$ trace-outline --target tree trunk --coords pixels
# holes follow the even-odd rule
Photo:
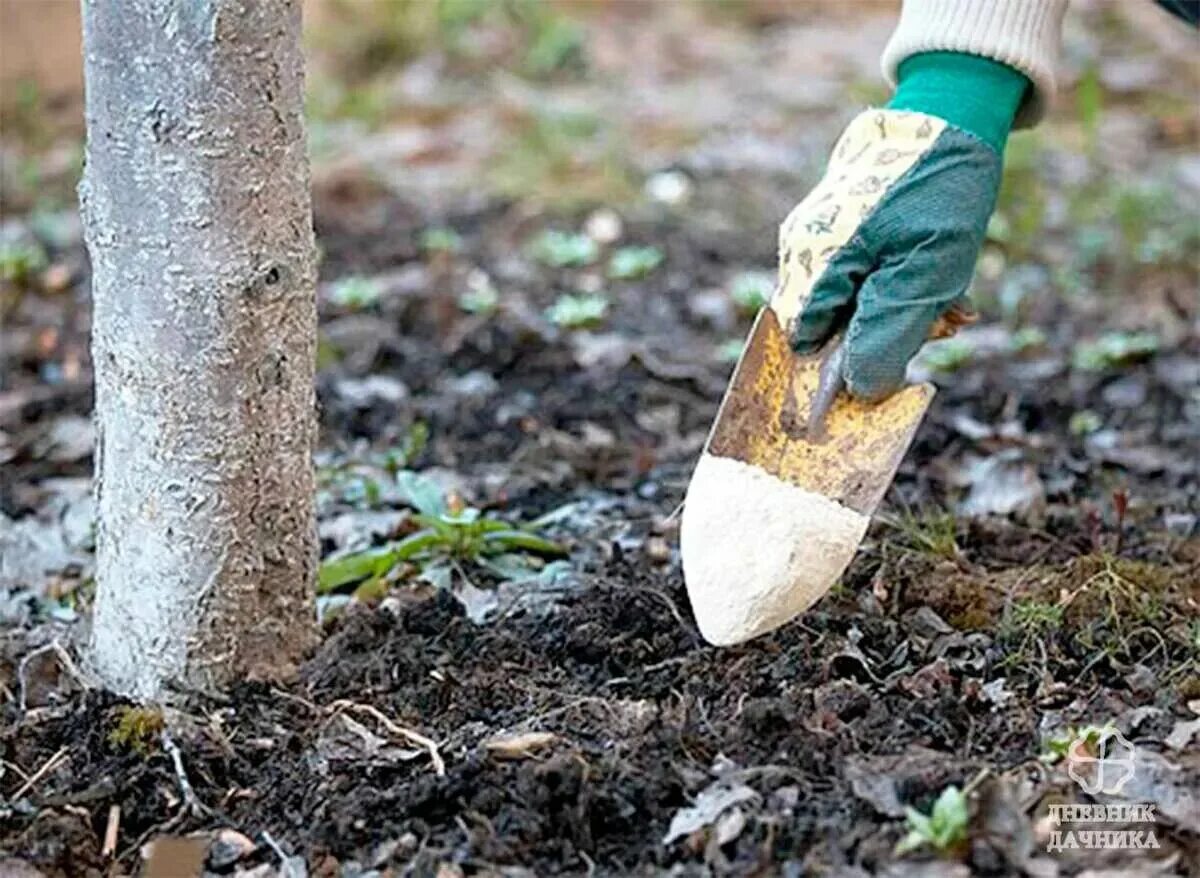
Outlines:
[[[315,438],[315,257],[304,130],[300,0],[83,0],[87,141],[81,208],[93,270],[93,358],[96,381],[97,594],[90,659],[106,686],[140,699],[163,699],[170,690],[217,689],[234,677],[275,677],[291,668],[313,637],[310,595],[316,560],[312,450]]]

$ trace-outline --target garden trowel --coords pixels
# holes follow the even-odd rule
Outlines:
[[[842,393],[840,341],[835,340],[816,356],[797,356],[790,343],[792,325],[830,254],[853,233],[856,219],[871,208],[870,198],[851,199],[830,212],[831,195],[819,186],[782,224],[779,281],[770,303],[760,311],[738,363],[689,486],[681,523],[682,563],[689,596],[701,633],[711,644],[736,644],[778,627],[816,602],[836,583],[852,559],[935,393],[931,384],[910,385],[879,403],[865,403]],[[973,318],[957,306],[937,323],[930,337],[944,337]],[[833,222],[814,222],[815,206]]]

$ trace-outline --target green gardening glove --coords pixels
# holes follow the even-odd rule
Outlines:
[[[900,84],[888,108],[866,111],[853,121],[835,148],[825,178],[784,224],[781,234],[781,270],[810,273],[812,286],[800,294],[791,337],[796,351],[811,354],[844,329],[844,379],[851,394],[869,400],[884,398],[904,385],[906,366],[928,336],[936,320],[962,299],[970,282],[1000,184],[1004,143],[1030,81],[1018,71],[983,57],[937,51],[913,56],[900,65]]]

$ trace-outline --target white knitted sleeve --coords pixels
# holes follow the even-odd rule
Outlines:
[[[1016,127],[1029,127],[1040,119],[1056,90],[1056,70],[1060,46],[1062,22],[1068,0],[904,0],[899,22],[882,56],[883,73],[890,84],[895,86],[899,64],[911,55],[933,51],[953,51],[984,56],[1011,66],[1028,76],[1034,87],[1017,114]]]

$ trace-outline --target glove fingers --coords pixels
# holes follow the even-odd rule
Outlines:
[[[803,355],[817,351],[836,333],[845,327],[854,308],[855,297],[869,267],[869,262],[861,246],[854,241],[833,257],[814,286],[811,295],[797,317],[792,332],[792,348]]]
[[[846,334],[846,355],[844,374],[847,387],[854,396],[868,400],[882,399],[904,387],[907,364],[925,342],[937,320],[963,298],[965,282],[935,288],[937,274],[932,272],[915,273],[910,261],[898,268],[884,267],[868,276],[859,290],[857,307]],[[921,275],[934,281],[930,284],[921,284]]]

